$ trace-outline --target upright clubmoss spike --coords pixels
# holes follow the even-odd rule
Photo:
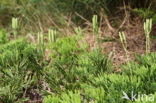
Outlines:
[[[146,40],[146,53],[149,53],[150,51],[150,33],[152,30],[152,19],[146,19],[146,21],[144,23],[144,29]]]
[[[17,35],[17,30],[19,27],[19,25],[18,18],[12,18],[12,26],[14,37],[15,39]]]
[[[13,29],[17,29],[18,27],[18,18],[12,18],[12,27]]]
[[[98,34],[98,28],[99,30],[98,23],[98,19],[97,15],[94,15],[92,19],[92,25],[94,34]]]
[[[74,30],[77,35],[82,35],[83,33],[82,29],[80,28],[82,27],[78,27],[74,29]]]
[[[38,42],[38,44],[43,44],[44,42],[44,38],[42,33],[40,31],[37,36]]]
[[[56,38],[57,31],[55,30],[49,29],[48,32],[48,38],[50,43],[55,42]]]
[[[127,42],[126,37],[124,32],[119,32],[119,34],[120,40],[124,49],[124,50],[126,53],[127,55]]]

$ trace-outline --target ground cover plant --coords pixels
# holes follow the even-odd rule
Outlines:
[[[1,0],[0,3],[0,103],[155,103],[156,101],[156,46],[155,38],[156,7],[155,9],[156,2],[153,0],[58,0],[8,0]]]

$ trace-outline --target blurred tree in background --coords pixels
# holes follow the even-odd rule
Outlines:
[[[73,21],[75,22],[79,22],[80,18],[76,15],[75,16],[76,13],[89,20],[91,20],[92,16],[92,15],[96,14],[97,15],[101,15],[101,13],[105,15],[109,15],[110,16],[116,13],[119,9],[119,7],[123,7],[125,5],[124,4],[128,6],[133,9],[138,8],[147,8],[152,10],[156,10],[155,8],[156,2],[155,0],[1,0],[0,3],[0,17],[1,25],[7,25],[7,24],[12,17],[18,17],[22,18],[22,20],[29,24],[35,23],[35,20],[37,23],[39,19],[40,21],[44,18],[47,18],[47,14],[50,18],[54,18],[56,23],[62,22],[61,15],[67,16],[71,16]]]

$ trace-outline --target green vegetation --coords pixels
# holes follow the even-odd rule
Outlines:
[[[0,3],[0,103],[69,103],[156,103],[156,52],[155,54],[156,46],[155,38],[156,8],[155,9],[156,2],[153,0],[12,0],[1,0]]]

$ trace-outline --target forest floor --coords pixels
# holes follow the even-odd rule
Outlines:
[[[121,72],[122,70],[121,65],[127,63],[128,61],[132,61],[135,60],[135,56],[138,54],[145,54],[145,36],[143,26],[143,22],[139,18],[135,18],[137,19],[132,20],[129,22],[124,24],[122,29],[123,29],[126,35],[127,43],[127,48],[128,52],[127,56],[122,46],[120,39],[118,35],[119,34],[115,32],[115,33],[110,30],[109,29],[105,27],[101,28],[103,30],[101,34],[101,38],[100,38],[102,42],[100,42],[100,47],[102,48],[103,52],[104,53],[110,55],[108,54],[113,53],[112,57],[113,65],[115,69],[115,72]],[[31,98],[31,100],[24,103],[42,103],[42,96],[41,96],[33,89],[29,91],[31,92],[26,94],[28,95],[27,97]],[[85,42],[86,40],[89,46],[89,50],[90,48],[91,50],[97,47],[96,39],[94,35],[90,35],[89,31],[85,36]],[[156,41],[155,39],[151,39],[151,52],[155,52],[156,50]],[[155,35],[155,30],[153,29],[151,34],[154,35]],[[113,40],[102,40],[106,38],[110,38]]]
[[[146,50],[145,43],[146,40],[143,27],[143,23],[141,19],[140,18],[136,18],[133,20],[129,21],[124,24],[122,29],[124,30],[127,41],[127,46],[128,54],[126,55],[126,53],[123,48],[120,40],[118,32],[113,32],[108,28],[106,29],[105,27],[101,29],[103,29],[104,30],[101,36],[102,39],[107,38],[112,38],[112,40],[105,41],[100,43],[100,47],[102,48],[104,53],[108,54],[112,52],[113,52],[113,56],[112,58],[113,64],[116,70],[116,72],[120,72],[121,70],[120,66],[128,61],[130,61],[135,60],[135,56],[139,54],[145,54]],[[90,49],[92,49],[96,47],[96,41],[95,36],[88,34],[85,38],[89,45]],[[152,40],[151,38],[151,52],[155,52],[156,50],[156,41],[154,37]],[[151,34],[151,35],[155,36],[156,32],[153,25],[153,28]],[[128,55],[128,58],[127,56]]]

